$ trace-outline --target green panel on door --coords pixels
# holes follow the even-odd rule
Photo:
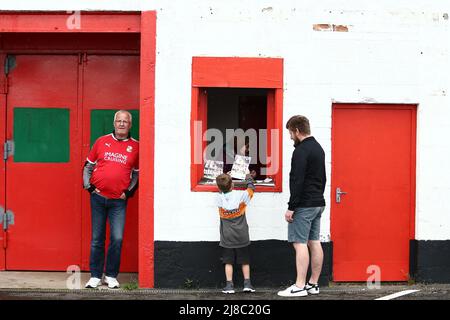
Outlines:
[[[14,162],[39,162],[48,163],[54,162],[58,163],[65,162],[69,162],[70,158],[70,110],[65,108],[19,108],[15,107],[14,112],[13,136],[14,142]]]
[[[90,142],[91,148],[96,140],[101,136],[111,133],[114,129],[113,123],[114,115],[118,110],[106,109],[95,109],[91,111],[91,129]],[[131,113],[132,117],[131,137],[137,140],[139,139],[139,110],[126,110]]]

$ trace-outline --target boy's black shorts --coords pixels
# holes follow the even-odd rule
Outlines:
[[[223,248],[222,260],[223,264],[250,264],[249,246],[245,246],[247,247],[237,248]]]

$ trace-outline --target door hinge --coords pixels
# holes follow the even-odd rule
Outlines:
[[[80,66],[82,64],[86,64],[88,60],[87,53],[79,53],[79,62]]]
[[[16,67],[16,57],[13,55],[7,55],[5,59],[4,68],[4,74],[7,75]]]
[[[4,161],[7,161],[8,157],[14,155],[14,141],[12,140],[7,140],[4,144],[4,153],[3,155]]]
[[[0,224],[3,224],[3,230],[5,231],[8,229],[9,225],[14,225],[14,214],[12,211],[8,210],[7,209],[6,213],[2,207],[0,207]]]

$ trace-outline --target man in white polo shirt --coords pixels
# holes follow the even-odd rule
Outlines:
[[[90,265],[91,277],[87,283],[85,288],[95,288],[101,284],[104,268],[105,270],[105,282],[109,288],[119,288],[117,277],[119,272],[121,255],[122,241],[125,222],[127,199],[132,196],[137,187],[139,164],[139,142],[129,136],[132,123],[132,116],[128,111],[120,110],[114,115],[114,129],[113,133],[98,138],[87,157],[83,172],[83,180],[84,188],[90,193],[92,232],[90,259]],[[110,242],[105,266],[105,249],[106,223],[109,219],[110,229]]]

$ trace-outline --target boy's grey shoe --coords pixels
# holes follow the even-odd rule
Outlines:
[[[235,292],[233,282],[229,281],[227,281],[226,284],[227,285],[223,288],[222,293],[229,294],[234,294]]]
[[[244,281],[244,285],[243,292],[250,292],[252,293],[256,291],[254,287],[252,285],[250,279],[245,279]]]

